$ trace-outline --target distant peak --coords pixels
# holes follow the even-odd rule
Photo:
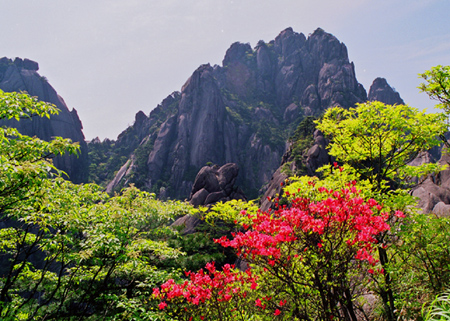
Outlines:
[[[138,111],[140,112],[136,113],[135,118],[135,124],[137,124],[141,123],[147,119],[147,117],[143,111]]]
[[[371,86],[369,91],[368,98],[371,101],[380,101],[386,104],[392,105],[397,104],[404,104],[403,100],[400,96],[398,92],[388,84],[386,78],[377,77],[373,82]]]
[[[32,60],[26,58],[24,59],[17,57],[16,57],[14,61],[14,64],[19,68],[25,69],[27,70],[38,71],[39,69],[39,64],[36,62]]]
[[[233,62],[237,61],[241,61],[244,59],[248,52],[252,52],[252,48],[251,48],[250,44],[246,43],[246,44],[238,42],[234,42],[227,51],[225,55],[225,57],[223,61],[223,65],[224,67],[230,63]]]

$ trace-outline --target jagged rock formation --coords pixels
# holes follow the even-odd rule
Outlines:
[[[421,209],[423,213],[434,213],[440,216],[450,216],[450,168],[435,175],[430,175],[412,191],[412,195],[419,198],[418,207]],[[410,165],[419,165],[425,163],[430,163],[435,162],[432,156],[428,153],[423,153]],[[450,166],[450,156],[447,149],[443,149],[441,158],[438,162],[442,165],[446,165]]]
[[[290,175],[285,171],[287,170],[290,174],[305,175],[312,176],[316,174],[316,170],[324,165],[333,163],[335,161],[333,157],[329,155],[327,149],[328,141],[319,130],[315,130],[313,136],[310,148],[303,151],[304,155],[300,155],[300,159],[296,161],[299,157],[294,155],[295,139],[291,142],[288,150],[283,157],[281,166],[276,170],[269,183],[260,203],[260,208],[264,211],[268,210],[273,204],[267,198],[272,198],[281,193],[283,188],[283,184]],[[380,101],[386,104],[404,104],[399,94],[390,87],[384,78],[376,78],[369,90],[369,101]],[[431,194],[425,190],[419,189],[416,194],[421,193],[420,198],[434,206],[438,202],[432,203],[438,198],[434,196],[424,197]],[[429,162],[433,161],[430,153],[424,153],[421,158],[417,158],[411,165],[420,165],[421,162]],[[303,134],[295,138],[298,140],[306,137],[308,133],[303,130]],[[421,205],[419,206],[428,208],[432,205]],[[311,130],[315,129],[310,126]]]
[[[266,183],[279,165],[280,160],[286,149],[286,141],[299,122],[307,115],[317,115],[330,106],[348,107],[367,100],[366,90],[356,80],[353,62],[349,62],[346,47],[332,35],[318,29],[307,38],[289,28],[280,33],[275,40],[266,43],[261,40],[253,50],[249,44],[235,43],[227,50],[222,66],[203,65],[199,67],[182,87],[181,92],[169,96],[170,103],[165,101],[146,118],[142,117],[142,127],[128,145],[139,146],[108,187],[109,192],[132,182],[138,186],[172,198],[188,198],[196,172],[208,162],[219,165],[232,162],[237,164],[241,170],[239,184],[250,198],[256,197],[262,185]],[[132,136],[126,133],[135,130],[136,124],[122,133],[122,139]]]
[[[235,183],[238,176],[239,170],[238,166],[233,163],[229,163],[220,167],[216,165],[214,166],[203,166],[196,177],[190,194],[189,201],[193,206],[209,206],[219,202],[225,202],[234,199],[247,200],[241,189],[235,186]],[[186,215],[174,221],[173,226],[179,226],[184,225],[183,234],[189,234],[194,233],[196,228],[201,222],[200,218],[190,215]]]
[[[81,149],[81,153],[78,157],[74,155],[68,155],[54,159],[54,163],[56,167],[66,172],[72,181],[76,183],[86,182],[88,174],[87,146],[84,140],[84,136],[82,132],[82,125],[76,110],[69,111],[64,101],[56,92],[46,79],[38,74],[39,67],[37,62],[26,59],[17,58],[13,61],[5,57],[0,59],[0,89],[6,92],[14,92],[25,91],[32,96],[36,96],[39,100],[55,104],[60,110],[60,114],[52,116],[50,119],[44,118],[34,118],[31,120],[22,120],[18,122],[14,120],[7,120],[0,121],[0,125],[6,125],[16,127],[23,134],[31,136],[36,136],[44,140],[50,140],[55,136],[59,136],[70,139],[75,142],[79,142]]]
[[[368,98],[371,101],[380,101],[386,104],[393,105],[398,104],[396,105],[405,104],[399,93],[395,91],[392,87],[390,87],[385,78],[376,78],[373,82],[371,86],[369,91]]]
[[[219,168],[218,166],[203,166],[197,175],[193,185],[189,200],[190,203],[195,206],[204,205],[210,205],[220,201],[225,202],[234,199],[239,199],[246,200],[246,198],[242,191],[234,186],[238,175],[239,169],[237,165],[233,163],[228,163]]]

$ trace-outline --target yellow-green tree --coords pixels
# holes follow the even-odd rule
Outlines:
[[[79,147],[66,139],[56,138],[50,142],[20,134],[16,129],[4,127],[0,129],[0,214],[1,223],[0,236],[0,320],[22,320],[101,319],[142,320],[151,318],[152,309],[143,311],[141,305],[150,296],[152,288],[171,275],[170,271],[165,271],[158,268],[165,259],[180,256],[181,252],[168,246],[166,240],[176,232],[166,226],[177,216],[187,214],[191,209],[187,204],[176,202],[161,202],[152,195],[131,187],[123,191],[121,195],[110,197],[94,184],[76,185],[59,177],[59,171],[52,165],[51,157],[69,152],[76,153]],[[23,93],[5,93],[0,91],[0,118],[24,118],[49,116],[58,112],[53,105],[41,102]]]
[[[408,163],[418,156],[420,152],[428,150],[440,143],[438,137],[446,129],[445,116],[441,114],[428,114],[407,105],[388,105],[376,101],[358,104],[355,108],[345,109],[338,106],[327,110],[322,120],[317,122],[317,128],[331,138],[330,149],[330,154],[336,157],[338,161],[351,165],[363,179],[367,179],[374,185],[373,192],[384,192],[395,188],[403,183],[405,178],[417,176],[421,176],[428,172],[435,171],[440,168],[433,164],[426,164],[422,166],[409,166]]]
[[[426,81],[420,85],[419,88],[422,92],[426,92],[431,98],[440,102],[437,107],[444,109],[447,115],[450,114],[450,66],[446,66],[438,65],[423,73],[418,75]]]
[[[406,105],[388,105],[375,101],[361,104],[347,110],[340,107],[330,108],[325,114],[322,120],[318,122],[317,128],[326,134],[331,140],[329,152],[340,162],[348,164],[354,169],[355,173],[360,179],[370,181],[372,197],[386,205],[400,209],[411,203],[412,199],[400,188],[408,188],[408,178],[418,177],[444,169],[439,164],[424,164],[420,166],[411,166],[407,164],[417,157],[420,153],[440,144],[439,137],[446,131],[445,114],[428,114]],[[382,299],[386,319],[396,321],[398,312],[394,291],[394,282],[390,273],[386,273],[378,283],[378,292]],[[377,237],[380,244],[378,251],[380,261],[384,269],[388,271],[394,258],[388,254],[389,246],[393,245],[397,235],[387,232]],[[392,224],[397,220],[391,213]]]

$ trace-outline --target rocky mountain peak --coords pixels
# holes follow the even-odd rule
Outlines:
[[[38,63],[29,59],[15,58],[14,61],[5,57],[0,59],[0,89],[6,92],[15,92],[24,91],[40,100],[54,104],[60,111],[58,115],[52,115],[49,119],[36,117],[29,120],[22,120],[18,122],[14,120],[1,120],[0,124],[15,127],[23,134],[31,136],[35,136],[48,141],[57,136],[70,139],[75,142],[79,142],[82,154],[78,157],[74,155],[70,156],[57,157],[54,161],[55,166],[67,173],[72,181],[78,183],[87,181],[88,171],[87,147],[82,130],[82,124],[75,109],[70,111],[62,98],[49,83],[46,78],[40,75],[37,71],[39,67]]]
[[[19,68],[28,70],[37,71],[39,70],[39,66],[38,63],[27,58],[23,59],[16,57],[14,61],[14,64]]]
[[[385,78],[376,78],[373,82],[370,88],[368,98],[371,101],[380,101],[390,105],[399,104],[405,104],[399,93],[394,90],[387,82]]]
[[[285,151],[287,138],[304,117],[310,115],[318,116],[327,108],[338,105],[347,108],[367,100],[366,90],[357,81],[353,63],[349,62],[346,46],[334,36],[319,28],[307,38],[303,33],[297,33],[291,28],[287,28],[269,42],[259,41],[253,50],[249,44],[236,42],[232,44],[225,54],[222,66],[201,65],[189,78],[175,97],[169,97],[152,112],[140,130],[134,125],[119,136],[119,141],[126,142],[126,146],[138,146],[120,171],[121,177],[117,177],[110,186],[111,190],[127,184],[140,177],[138,186],[172,198],[188,198],[196,173],[209,162],[218,166],[234,162],[240,169],[239,184],[248,197],[257,197],[261,186],[269,181],[272,174],[279,167],[281,158]]]
[[[140,124],[144,122],[146,119],[147,121],[147,117],[143,111],[139,111],[135,116],[135,124]]]
[[[290,27],[281,32],[275,39],[274,43],[274,47],[277,52],[282,55],[287,56],[292,54],[296,54],[298,50],[303,47],[306,41],[306,38],[303,33],[297,33],[293,31],[294,30]]]
[[[228,65],[233,62],[245,62],[245,61],[247,54],[252,53],[253,51],[249,43],[245,44],[238,42],[234,42],[227,51],[224,58],[222,63],[225,68]]]

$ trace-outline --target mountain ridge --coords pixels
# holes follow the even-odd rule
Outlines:
[[[294,32],[292,28],[286,28],[273,40],[267,43],[260,41],[253,49],[249,44],[233,43],[227,51],[221,66],[206,64],[198,67],[178,92],[169,95],[148,117],[140,114],[133,125],[119,135],[117,144],[128,141],[128,145],[138,145],[136,152],[132,152],[120,171],[121,177],[116,176],[108,186],[109,193],[131,183],[154,192],[163,197],[188,198],[196,172],[207,163],[222,165],[226,163],[236,163],[242,171],[237,183],[250,198],[256,197],[278,167],[287,147],[287,139],[301,120],[307,116],[317,116],[327,108],[336,105],[348,108],[359,102],[368,101],[367,92],[356,78],[354,64],[348,60],[347,47],[334,36],[319,28],[307,37],[301,33]],[[131,139],[131,132],[135,132],[136,139]]]

